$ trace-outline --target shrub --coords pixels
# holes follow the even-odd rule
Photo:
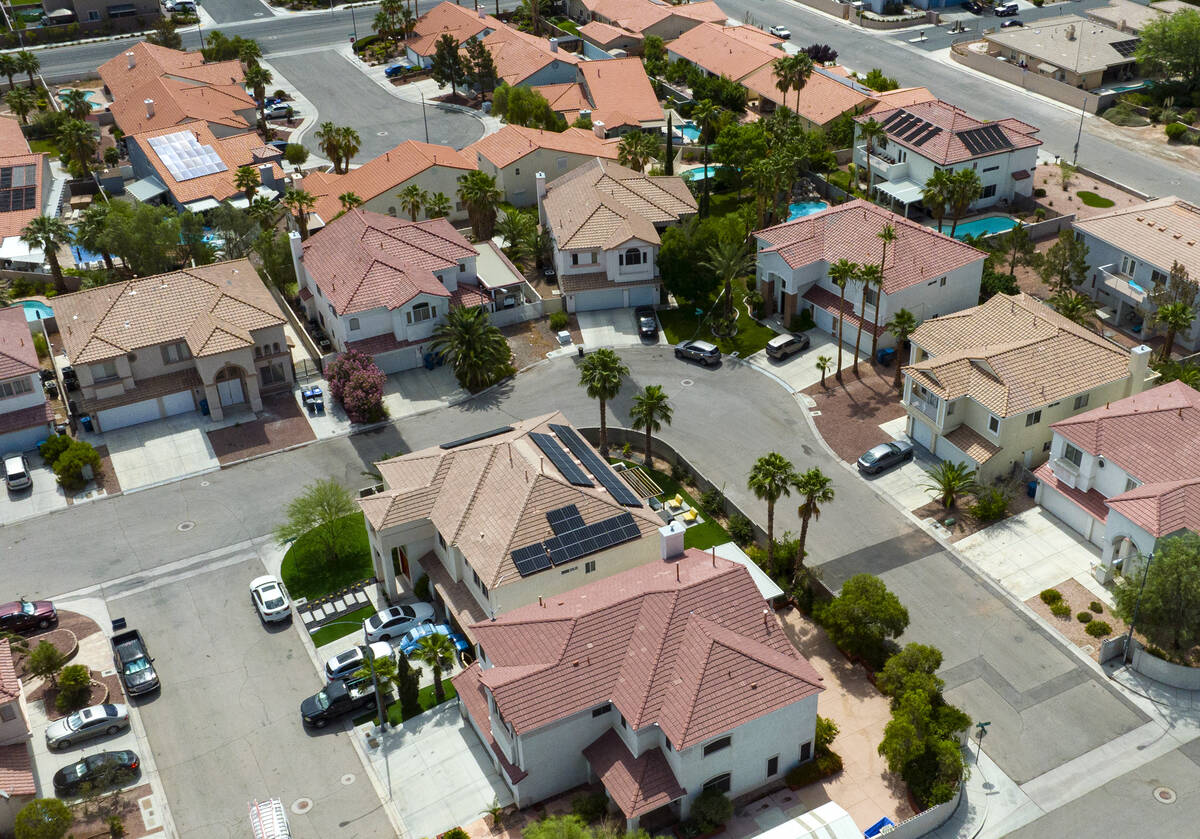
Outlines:
[[[1041,198],[1046,197],[1047,191],[1043,188],[1036,188],[1034,191],[1035,198]]]
[[[64,488],[71,489],[81,488],[89,479],[84,476],[84,467],[90,467],[93,479],[101,473],[102,458],[92,445],[84,441],[72,440],[65,450],[60,453],[54,463],[53,467],[57,480]]]
[[[586,793],[574,797],[571,803],[572,813],[590,824],[598,822],[607,815],[608,801],[606,794],[602,793]]]
[[[381,421],[386,415],[382,403],[382,398],[386,377],[369,355],[358,350],[350,350],[337,356],[327,367],[325,371],[332,397],[342,404],[351,423],[367,423]]]
[[[680,483],[686,483],[691,481],[691,475],[687,467],[679,463],[675,463],[671,465],[671,471],[670,475],[673,480]]]
[[[834,741],[839,731],[838,725],[832,720],[818,715],[816,720],[815,745],[816,753],[827,752]]]
[[[14,835],[19,839],[60,839],[65,836],[74,821],[70,811],[62,801],[52,798],[32,800],[17,813],[14,825]]]
[[[1179,121],[1189,126],[1195,123],[1197,118],[1197,110],[1193,109],[1187,111],[1180,115]]]
[[[1086,611],[1081,611],[1076,614],[1076,618],[1080,623],[1087,624],[1091,622],[1094,618],[1092,612],[1084,610]]]
[[[843,768],[842,760],[839,755],[832,751],[818,752],[815,759],[792,769],[785,776],[785,781],[791,788],[799,788],[835,774]]]
[[[49,350],[45,336],[39,332],[32,335],[34,349],[39,359],[44,359],[49,357]]]
[[[968,508],[972,515],[984,522],[996,521],[1006,516],[1009,500],[1008,496],[1002,489],[991,487],[978,492],[975,502]]]
[[[1041,221],[1045,219],[1046,215],[1046,209],[1039,207],[1035,211],[1035,218],[1037,221]]]
[[[60,455],[70,447],[72,439],[65,435],[51,434],[46,441],[39,446],[39,453],[48,466],[53,466]]]
[[[710,832],[724,825],[731,817],[733,813],[733,806],[731,800],[723,793],[715,789],[704,789],[697,797],[692,806],[690,819],[702,833]]]
[[[285,147],[283,155],[285,161],[294,166],[302,166],[308,159],[309,153],[306,147],[301,144],[295,143],[288,143]]]
[[[1096,614],[1103,614],[1103,607],[1101,603],[1097,601],[1091,601],[1089,605],[1089,610]]]
[[[807,331],[814,328],[815,324],[811,313],[806,308],[792,317],[789,323],[789,331],[796,333]]]
[[[723,512],[724,497],[718,489],[714,488],[702,493],[698,506],[706,513],[711,516],[715,516]]]
[[[569,315],[564,311],[555,311],[549,317],[549,324],[552,330],[557,332],[567,328],[569,321]]]
[[[1039,596],[1043,603],[1048,605],[1052,605],[1061,601],[1062,597],[1061,593],[1056,589],[1048,589],[1042,591]]]
[[[1172,108],[1164,108],[1160,116],[1161,123],[1168,124],[1179,122],[1179,112]]]
[[[58,711],[63,712],[76,710],[84,706],[90,697],[91,687],[91,682],[89,670],[84,664],[64,666],[57,681],[59,690],[55,704]]]
[[[739,513],[730,516],[728,529],[731,537],[737,545],[744,547],[754,541],[754,532],[752,523],[747,517]]]
[[[1098,620],[1093,620],[1086,625],[1085,630],[1089,636],[1100,638],[1111,634],[1112,628],[1107,622]]]
[[[1177,141],[1187,133],[1188,127],[1182,123],[1177,122],[1173,122],[1165,126],[1165,133],[1169,141]]]
[[[430,581],[427,575],[423,574],[414,585],[414,595],[420,600],[424,602],[432,602]]]
[[[54,684],[59,672],[67,661],[66,656],[59,651],[53,644],[42,640],[32,651],[26,666],[31,675],[40,678],[46,679],[49,683]]]
[[[1068,604],[1062,602],[1058,602],[1050,605],[1050,610],[1053,616],[1061,618],[1064,618],[1070,615],[1070,608]]]

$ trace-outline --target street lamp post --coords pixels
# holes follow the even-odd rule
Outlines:
[[[1086,113],[1087,95],[1088,94],[1084,93],[1083,102],[1081,109],[1081,116],[1076,139],[1073,150],[1072,165],[1076,164],[1083,126]]]
[[[426,110],[426,106],[423,91],[418,87],[418,92],[421,99],[423,123],[424,123],[425,141],[428,145],[430,141]]]
[[[1132,618],[1126,638],[1125,647],[1123,655],[1123,663],[1128,663],[1130,659],[1130,652],[1134,628],[1140,612],[1140,603],[1146,582],[1150,565],[1153,559],[1153,551],[1151,551],[1146,560]]]

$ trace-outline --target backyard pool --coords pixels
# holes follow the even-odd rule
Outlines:
[[[800,218],[820,212],[828,208],[829,205],[823,201],[805,202],[793,203],[789,205],[789,210],[788,221],[794,220]]]
[[[1017,225],[1017,220],[1005,215],[993,215],[978,218],[963,222],[959,222],[956,229],[950,224],[943,222],[941,232],[947,234],[953,229],[955,238],[962,239],[966,236],[979,236],[1007,232]]]
[[[99,111],[103,110],[105,106],[101,103],[93,101],[97,91],[89,89],[82,89],[85,97],[88,101],[93,111]],[[63,101],[66,93],[73,89],[69,88],[63,88],[58,91],[56,95],[59,100]]]
[[[679,128],[680,134],[690,143],[694,144],[698,142],[701,133],[699,128],[693,123],[683,123]]]
[[[103,255],[94,253],[81,246],[73,243],[70,248],[77,267],[85,267],[90,263],[98,262],[103,263]],[[74,239],[76,228],[71,226],[72,239]]]
[[[702,181],[709,177],[714,176],[716,172],[724,167],[721,165],[714,165],[710,164],[707,168],[708,174],[705,174],[705,167],[701,166],[696,168],[685,170],[679,176],[688,181]]]
[[[34,321],[48,319],[54,317],[54,313],[50,306],[38,301],[32,300],[21,301],[21,304],[27,321]]]

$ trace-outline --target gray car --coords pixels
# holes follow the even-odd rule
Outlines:
[[[104,735],[112,735],[127,728],[130,724],[128,708],[123,704],[103,704],[84,708],[50,724],[45,731],[47,746],[52,749],[64,750],[85,741]]]
[[[715,345],[703,341],[694,340],[683,342],[677,345],[673,351],[676,358],[695,361],[710,367],[719,364],[721,360],[721,353]]]
[[[900,463],[913,459],[914,450],[912,442],[907,440],[898,440],[875,446],[859,458],[857,462],[858,469],[865,474],[876,474]]]

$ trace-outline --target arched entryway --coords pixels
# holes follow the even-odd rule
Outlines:
[[[238,366],[228,365],[217,372],[214,380],[219,396],[221,406],[226,407],[241,404],[246,401],[245,372]]]
[[[1116,574],[1129,575],[1135,573],[1140,563],[1138,548],[1129,536],[1120,536],[1114,545],[1113,560],[1113,567]]]

